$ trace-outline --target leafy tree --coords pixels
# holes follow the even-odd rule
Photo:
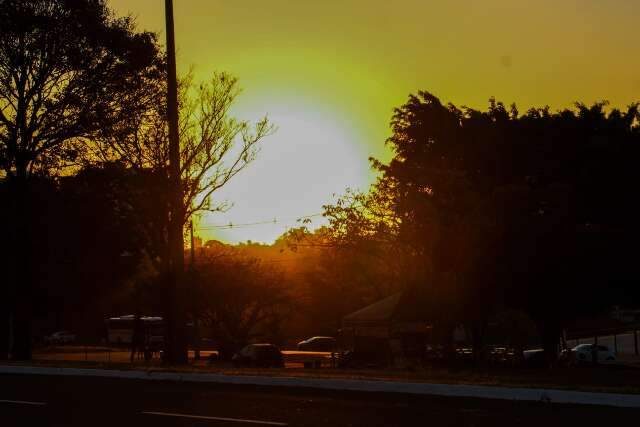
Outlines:
[[[187,222],[193,215],[205,211],[221,211],[230,207],[227,201],[212,202],[212,195],[251,163],[256,157],[261,140],[273,132],[274,126],[265,118],[254,124],[231,117],[230,110],[240,92],[237,79],[226,73],[215,73],[208,82],[196,85],[190,75],[181,81],[179,86],[180,113],[179,118],[181,153],[181,168],[184,199],[183,210],[183,223]],[[141,174],[160,180],[167,179],[169,149],[166,116],[166,103],[162,101],[166,92],[164,79],[149,81],[148,90],[157,101],[144,104],[149,108],[141,110],[122,126],[122,131],[104,138],[93,153],[98,157],[108,161],[117,161]],[[169,211],[168,201],[165,197],[158,199],[159,204],[153,208],[164,218],[162,224],[152,220],[145,227],[149,236],[148,249],[151,259],[156,260],[159,271],[163,271],[167,253],[166,242]],[[145,210],[141,217],[141,226],[149,212]],[[162,192],[168,187],[166,183],[159,186]]]
[[[30,319],[33,323],[34,338],[59,330],[70,329],[81,337],[95,339],[104,325],[104,318],[123,309],[131,310],[131,301],[124,301],[131,292],[128,288],[129,277],[143,259],[140,245],[143,240],[125,196],[131,184],[130,171],[115,165],[84,169],[77,174],[56,179],[30,177],[29,194],[25,211],[29,225],[38,232],[30,234],[23,245],[29,248],[31,289]],[[0,223],[0,231],[9,234],[11,223],[4,220],[12,214],[4,211]],[[5,256],[0,261],[3,271],[10,269]],[[11,191],[10,184],[5,182],[0,187]]]
[[[141,102],[141,106],[128,122],[122,124],[118,132],[111,132],[95,147],[94,156],[109,161],[117,161],[134,171],[139,178],[145,177],[156,181],[158,185],[149,193],[144,193],[149,186],[143,185],[142,192],[129,201],[140,214],[138,223],[146,236],[146,252],[160,276],[161,292],[163,299],[164,312],[168,320],[168,343],[174,342],[171,336],[179,337],[183,334],[174,330],[181,329],[174,320],[183,315],[187,305],[187,294],[195,292],[196,282],[182,275],[179,279],[184,294],[173,295],[170,265],[170,228],[176,217],[183,226],[194,214],[205,211],[221,211],[229,206],[225,203],[211,203],[212,195],[254,160],[260,140],[272,132],[274,128],[265,117],[254,125],[234,118],[230,115],[230,109],[239,93],[237,79],[225,73],[215,73],[209,81],[196,86],[190,74],[179,83],[179,113],[180,167],[183,201],[182,206],[172,207],[168,196],[170,192],[169,177],[169,144],[167,114],[164,96],[167,92],[165,78],[147,81],[146,87],[149,94]],[[156,99],[151,104],[145,99]],[[137,204],[142,204],[141,209],[136,209]]]
[[[196,265],[196,273],[200,282],[198,299],[204,325],[218,346],[222,358],[228,358],[245,345],[253,341],[262,340],[279,344],[283,343],[282,329],[283,323],[290,315],[293,303],[286,289],[283,275],[281,271],[254,258],[247,258],[237,253],[231,255],[227,252],[220,254],[211,252]]]
[[[416,272],[414,283],[421,283],[424,308],[440,327],[447,328],[457,322],[467,323],[474,331],[474,343],[480,348],[488,319],[504,307],[524,308],[539,325],[548,354],[553,354],[562,327],[581,312],[593,313],[620,297],[619,290],[633,282],[629,255],[632,238],[622,236],[637,235],[635,222],[630,218],[638,213],[639,204],[630,196],[638,176],[633,161],[640,147],[638,105],[632,105],[625,111],[614,109],[607,113],[604,102],[551,113],[548,108],[532,109],[521,116],[514,105],[509,109],[492,99],[486,112],[444,104],[432,94],[421,92],[395,111],[391,123],[393,134],[387,141],[396,155],[387,165],[373,159],[373,165],[383,174],[368,194],[348,195],[337,204],[326,208],[332,235],[339,239],[389,239],[406,248]]]
[[[135,219],[121,194],[130,179],[122,168],[113,166],[84,169],[76,175],[62,178],[51,185],[43,215],[44,220],[39,224],[39,231],[36,243],[40,253],[36,258],[38,275],[36,296],[47,309],[48,316],[55,315],[56,330],[71,329],[80,336],[95,338],[106,317],[122,312],[117,309],[131,308],[130,301],[122,301],[129,292],[129,279],[143,259],[140,246],[142,240]]]
[[[326,207],[333,212],[327,215],[335,225],[339,221],[347,228],[333,231],[332,227],[321,227],[313,232],[308,229],[308,222],[303,221],[303,226],[289,230],[277,239],[271,250],[278,250],[281,262],[287,260],[285,274],[292,286],[299,310],[288,332],[292,336],[303,338],[316,335],[335,335],[341,327],[343,317],[400,290],[400,284],[407,275],[407,263],[401,247],[392,243],[389,236],[375,235],[369,231],[365,232],[366,222],[348,221],[338,215],[338,211],[346,213],[349,208],[354,215],[365,213],[356,209],[362,207],[355,200],[366,196],[349,191],[350,202],[340,201],[340,207]],[[347,227],[353,224],[364,234],[359,235]]]
[[[103,0],[79,0],[69,1],[47,0],[1,0],[0,5],[0,19],[3,35],[0,41],[0,167],[8,176],[23,177],[33,174],[59,173],[62,167],[76,165],[78,158],[79,142],[88,140],[111,129],[132,113],[131,108],[136,104],[126,101],[140,98],[143,78],[158,74],[159,55],[155,34],[136,32],[131,18],[115,18]]]
[[[103,0],[1,0],[0,5],[0,22],[2,29],[0,44],[0,166],[1,174],[12,185],[6,200],[7,209],[14,214],[9,219],[14,226],[9,239],[18,243],[9,254],[9,296],[14,328],[13,358],[26,359],[31,357],[30,333],[32,277],[31,270],[34,260],[27,244],[35,239],[36,229],[29,222],[29,197],[36,196],[28,187],[28,178],[38,175],[59,174],[79,164],[80,156],[92,138],[109,132],[130,113],[142,87],[142,76],[157,74],[159,62],[155,35],[135,32],[132,19],[114,17]]]

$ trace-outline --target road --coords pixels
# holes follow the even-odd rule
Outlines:
[[[0,375],[0,426],[78,427],[110,426],[166,427],[265,426],[414,426],[431,424],[439,426],[534,426],[578,423],[582,426],[627,425],[636,425],[640,419],[640,410],[586,406],[561,405],[476,399],[326,391],[315,390],[129,380],[85,377],[57,377],[17,375]]]

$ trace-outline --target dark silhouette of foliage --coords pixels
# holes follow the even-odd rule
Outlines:
[[[271,342],[279,345],[283,343],[282,329],[284,321],[290,316],[293,305],[291,297],[286,287],[284,276],[281,271],[274,266],[262,263],[259,259],[246,257],[237,251],[227,251],[219,252],[210,250],[200,255],[201,259],[195,267],[198,283],[198,301],[199,309],[206,333],[214,340],[223,359],[228,359],[236,352],[249,343],[258,341]]]
[[[59,330],[72,329],[81,337],[99,338],[104,319],[120,309],[131,310],[129,281],[142,260],[142,243],[145,237],[122,194],[125,183],[129,184],[125,170],[119,167],[109,166],[83,170],[76,175],[58,179],[34,178],[30,179],[28,204],[25,210],[30,225],[34,231],[23,237],[25,247],[29,248],[29,256],[33,261],[28,272],[32,284],[30,299],[32,303],[30,311],[34,336],[39,337]],[[2,262],[14,262],[18,255],[10,249],[3,254]],[[10,224],[2,220],[1,227],[3,235],[9,234]],[[11,189],[10,183],[0,185],[2,190]],[[5,263],[3,272],[12,267]]]
[[[114,17],[103,0],[1,0],[0,5],[0,113],[0,175],[9,184],[5,206],[10,213],[6,221],[12,225],[6,239],[17,243],[11,251],[7,279],[9,310],[4,310],[0,323],[11,322],[14,326],[12,356],[17,359],[29,359],[31,355],[32,292],[36,287],[34,271],[37,261],[28,245],[36,239],[38,231],[31,219],[37,211],[30,212],[38,195],[38,183],[28,181],[36,176],[59,175],[77,168],[86,159],[83,155],[94,137],[112,132],[137,106],[147,77],[158,75],[162,63],[154,34],[135,32],[132,19]],[[0,336],[0,341],[5,341],[6,336]]]
[[[265,117],[256,123],[237,119],[231,115],[230,111],[241,91],[236,77],[224,72],[213,74],[208,81],[196,85],[190,73],[179,82],[179,118],[181,154],[181,170],[184,193],[184,222],[188,221],[192,215],[205,211],[222,211],[229,207],[226,201],[212,203],[211,196],[221,188],[255,159],[262,139],[274,132],[274,127]],[[128,120],[122,123],[120,131],[109,135],[101,139],[93,154],[104,161],[118,161],[131,168],[166,173],[169,158],[168,133],[166,117],[166,85],[165,76],[148,82],[145,89],[150,102],[143,99],[139,108],[130,112]]]
[[[46,0],[3,0],[0,4],[0,21],[2,25],[2,37],[0,42],[0,167],[9,176],[23,176],[59,172],[65,167],[77,164],[84,147],[77,143],[85,143],[98,134],[111,131],[133,112],[141,96],[145,78],[157,75],[161,64],[155,37],[152,33],[136,33],[131,18],[115,18],[102,0],[80,0],[68,1]]]
[[[440,326],[463,322],[480,330],[492,315],[505,307],[522,308],[537,321],[549,354],[553,354],[562,328],[580,313],[595,313],[620,300],[623,288],[639,302],[630,255],[638,236],[635,222],[640,206],[632,195],[639,175],[633,163],[640,149],[640,130],[638,104],[606,112],[606,103],[577,104],[575,109],[550,112],[549,108],[532,109],[521,116],[514,105],[510,109],[492,99],[486,112],[444,104],[430,93],[420,92],[395,111],[391,123],[393,134],[387,142],[396,153],[388,165],[372,159],[381,176],[368,194],[348,194],[335,205],[325,208],[334,242],[365,240],[389,241],[406,248],[417,275],[404,279],[408,283],[419,281],[424,292],[424,308]],[[483,342],[479,331],[473,339],[479,347]]]

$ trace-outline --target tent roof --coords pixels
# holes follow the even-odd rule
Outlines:
[[[348,323],[358,323],[363,322],[363,323],[387,321],[392,319],[402,296],[402,293],[397,293],[390,296],[344,317],[344,321]]]

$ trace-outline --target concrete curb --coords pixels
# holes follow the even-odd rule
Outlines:
[[[0,365],[0,374],[79,376],[148,380],[203,382],[224,384],[289,387],[366,392],[397,393],[419,395],[427,395],[525,401],[538,401],[552,403],[611,406],[629,408],[640,408],[640,395],[626,394],[586,392],[548,389],[518,388],[466,385],[384,381],[335,379],[322,379],[287,377],[239,376],[202,373],[182,373],[126,370],[128,371],[92,369],[44,367]]]

